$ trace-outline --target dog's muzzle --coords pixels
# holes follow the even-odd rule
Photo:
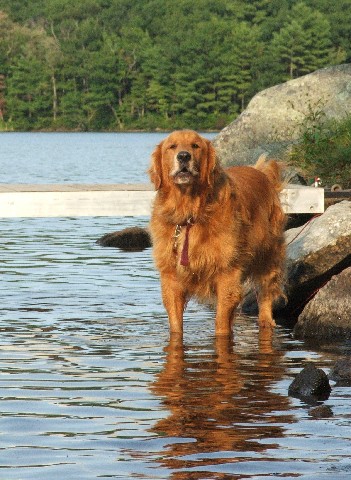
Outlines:
[[[190,152],[186,151],[181,151],[176,154],[175,161],[177,166],[174,173],[174,182],[178,184],[189,184],[193,182],[193,179],[197,172],[194,168],[192,160],[192,156]]]

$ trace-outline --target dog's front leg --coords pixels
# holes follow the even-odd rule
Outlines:
[[[220,275],[217,280],[216,293],[217,291],[217,307],[215,325],[215,329],[216,335],[227,335],[231,334],[233,320],[235,311],[239,304],[242,298],[241,277],[241,270],[236,270],[228,274]]]
[[[186,292],[183,288],[180,281],[179,281],[174,273],[163,273],[161,276],[161,285],[163,302],[168,315],[170,330],[171,333],[183,334],[183,316],[186,300]]]

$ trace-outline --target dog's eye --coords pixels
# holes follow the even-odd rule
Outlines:
[[[200,148],[198,144],[194,143],[193,142],[192,147],[193,149],[197,149]]]
[[[168,147],[171,149],[176,149],[177,145],[176,144],[172,144]]]

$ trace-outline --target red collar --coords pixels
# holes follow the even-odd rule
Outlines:
[[[195,221],[193,217],[189,217],[185,223],[176,225],[174,238],[175,240],[174,245],[174,249],[176,252],[177,244],[177,240],[181,232],[182,228],[182,227],[186,227],[185,237],[180,260],[180,265],[185,266],[189,266],[189,255],[188,251],[189,247],[189,234],[190,228],[194,225]]]

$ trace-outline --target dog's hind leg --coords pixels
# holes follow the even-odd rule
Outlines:
[[[260,327],[267,328],[273,328],[276,324],[273,318],[272,314],[273,302],[277,299],[283,295],[280,284],[281,284],[281,274],[280,270],[274,270],[264,275],[260,276],[257,282],[259,287],[258,300],[259,314],[258,318]]]

